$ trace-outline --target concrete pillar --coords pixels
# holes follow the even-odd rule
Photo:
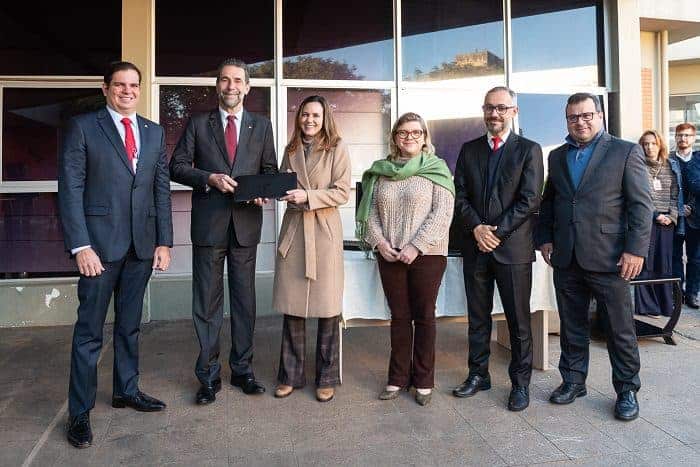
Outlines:
[[[613,58],[617,63],[616,69],[618,73],[617,88],[619,95],[619,127],[620,136],[625,139],[636,141],[642,131],[641,74],[640,18],[638,0],[618,0],[615,8],[616,18],[616,30],[612,30],[617,43],[617,55]]]
[[[669,78],[669,66],[668,53],[669,35],[667,29],[659,33],[660,40],[659,41],[659,74],[660,78],[659,91],[659,106],[658,110],[659,120],[659,130],[662,135],[667,135],[670,123],[670,106],[669,95],[670,91]]]
[[[140,115],[151,118],[153,108],[151,104],[153,98],[152,85],[155,74],[154,32],[155,28],[155,0],[122,0],[122,59],[134,63],[142,72],[141,94],[137,111]]]

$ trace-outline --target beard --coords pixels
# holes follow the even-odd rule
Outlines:
[[[239,105],[242,100],[242,94],[229,94],[219,93],[219,100],[223,107],[228,108],[233,108]]]
[[[504,131],[508,127],[504,119],[487,119],[486,124],[487,128],[491,134],[498,134]]]

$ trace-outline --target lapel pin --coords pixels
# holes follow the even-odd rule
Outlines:
[[[144,124],[144,128],[148,128],[148,125],[146,124]]]
[[[248,129],[252,129],[253,128],[251,124],[250,126],[249,124]]]

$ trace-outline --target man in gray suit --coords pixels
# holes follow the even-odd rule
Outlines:
[[[174,151],[170,165],[172,180],[192,187],[191,236],[193,247],[193,319],[200,346],[195,373],[201,384],[196,396],[197,404],[209,404],[215,400],[215,395],[221,388],[219,353],[219,336],[223,318],[223,265],[227,261],[232,344],[229,359],[232,374],[231,384],[239,387],[247,394],[262,394],[266,389],[255,379],[251,364],[253,353],[253,334],[255,319],[255,272],[257,245],[260,241],[262,221],[262,206],[267,200],[258,199],[249,203],[236,203],[232,197],[237,185],[236,176],[278,172],[271,123],[267,118],[247,112],[243,107],[243,100],[250,90],[249,76],[246,64],[238,59],[228,59],[219,66],[216,87],[219,104],[217,109],[192,116]]]
[[[561,354],[559,367],[563,382],[551,395],[550,402],[557,404],[567,404],[586,394],[585,382],[588,370],[590,332],[589,305],[592,296],[597,300],[605,329],[614,387],[618,395],[614,413],[617,419],[632,420],[638,417],[639,410],[636,394],[640,387],[639,372],[640,364],[628,281],[639,275],[648,251],[653,211],[643,153],[641,146],[615,138],[603,130],[603,112],[597,96],[579,92],[569,97],[566,108],[568,134],[566,143],[549,153],[549,173],[541,205],[538,240],[543,258],[554,270],[554,281],[561,324]]]

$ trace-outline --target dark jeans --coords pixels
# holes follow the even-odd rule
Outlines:
[[[665,226],[653,221],[649,252],[645,260],[644,267],[637,279],[659,279],[672,277],[672,255],[674,235],[674,225]],[[634,287],[635,301],[635,313],[640,315],[665,316],[671,316],[673,309],[673,284],[667,282],[666,284],[644,285]]]
[[[673,243],[673,273],[674,277],[681,277],[686,295],[695,296],[700,292],[700,229],[696,229],[689,227],[686,223],[686,235],[675,235]],[[686,270],[684,275],[683,260],[683,247],[685,243],[686,265]]]
[[[568,268],[554,268],[554,281],[561,324],[560,332],[561,350],[559,369],[564,382],[585,384],[588,371],[590,334],[589,304],[592,296],[596,299],[607,342],[608,353],[612,368],[612,378],[614,387],[617,393],[628,390],[638,390],[640,386],[639,372],[640,368],[640,360],[636,337],[632,306],[628,282],[621,278],[618,272],[593,272],[582,269],[574,257]]]
[[[388,384],[400,387],[407,387],[412,384],[417,388],[425,389],[434,387],[435,345],[436,326],[435,317],[436,300],[447,262],[446,257],[438,255],[417,256],[413,263],[409,265],[401,262],[387,262],[379,255],[378,263],[381,280],[391,313],[391,353],[388,377]]]
[[[284,314],[283,327],[278,378],[279,383],[297,388],[304,387],[306,380],[305,372],[306,334],[306,318],[298,317]],[[316,358],[315,381],[317,387],[332,387],[340,383],[340,362],[339,358],[340,336],[339,322],[340,316],[326,318],[318,318],[318,322],[316,346]]]

